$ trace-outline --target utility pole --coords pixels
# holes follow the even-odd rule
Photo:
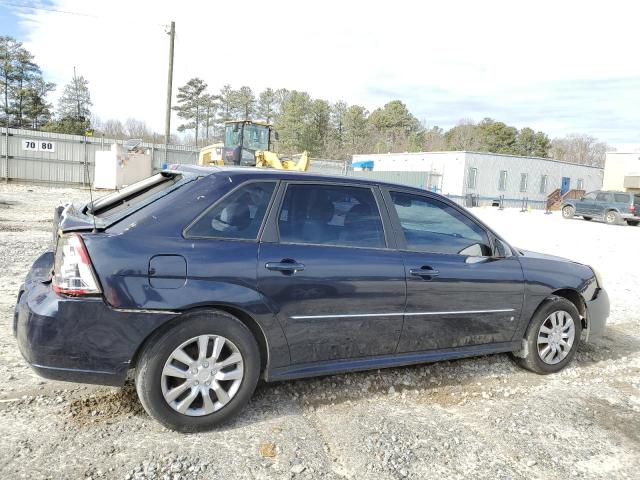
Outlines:
[[[78,90],[78,85],[76,73],[76,68],[74,65],[73,69],[74,73],[73,78],[75,94],[76,98],[77,108],[77,120],[80,121],[81,112],[80,111],[80,100]]]
[[[169,34],[170,38],[169,55],[168,81],[167,84],[166,110],[165,119],[165,142],[164,163],[168,164],[168,148],[170,133],[171,111],[172,89],[173,69],[174,51],[175,29],[175,22],[171,21]]]

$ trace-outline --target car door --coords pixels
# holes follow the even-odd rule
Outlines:
[[[584,214],[593,214],[594,207],[594,203],[597,193],[598,192],[590,192],[586,194],[580,199],[575,201],[575,209],[576,209],[575,213],[579,215]]]
[[[604,214],[606,209],[611,203],[611,194],[608,192],[599,192],[596,196],[595,200],[593,203],[593,215],[604,218]]]
[[[333,183],[291,182],[282,186],[277,203],[272,210],[259,250],[258,269],[258,288],[270,303],[284,329],[289,344],[292,363],[318,362],[394,353],[402,328],[405,297],[405,277],[402,254],[395,250],[387,216],[381,215],[382,198],[378,187]]]
[[[385,194],[394,227],[401,237],[398,243],[403,252],[407,287],[407,297],[404,327],[397,352],[408,352],[450,348],[511,341],[521,312],[524,291],[523,274],[518,258],[512,255],[508,246],[456,205],[439,197],[389,189]]]

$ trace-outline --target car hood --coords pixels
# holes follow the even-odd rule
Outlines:
[[[534,258],[550,260],[557,261],[565,262],[578,263],[563,257],[556,256],[527,250],[523,249],[517,248],[518,252],[523,256],[529,258]]]

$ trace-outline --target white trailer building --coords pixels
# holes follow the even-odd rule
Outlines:
[[[490,204],[501,197],[508,205],[526,198],[531,206],[544,207],[549,195],[559,188],[563,195],[572,190],[583,190],[588,191],[600,189],[603,183],[603,168],[575,164],[539,157],[528,157],[500,154],[462,151],[451,152],[424,152],[392,154],[375,154],[353,155],[352,165],[356,171],[359,165],[364,165],[378,176],[385,178],[384,172],[416,172],[416,178],[420,177],[420,187],[441,193],[454,198],[462,198],[470,194],[476,196],[482,204]]]

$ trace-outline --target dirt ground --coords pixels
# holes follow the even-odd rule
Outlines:
[[[519,247],[568,257],[600,268],[613,306],[605,337],[579,349],[576,362],[559,374],[543,377],[518,369],[507,355],[501,355],[259,386],[251,403],[235,421],[213,432],[186,436],[166,430],[143,413],[131,385],[123,389],[48,381],[37,377],[22,359],[10,329],[17,290],[34,259],[50,242],[53,207],[61,200],[88,198],[86,191],[21,185],[0,185],[0,478],[167,478],[248,479],[259,478],[506,478],[637,478],[640,467],[640,287],[640,227],[619,227],[580,220],[564,220],[557,214],[476,208],[474,212]]]

